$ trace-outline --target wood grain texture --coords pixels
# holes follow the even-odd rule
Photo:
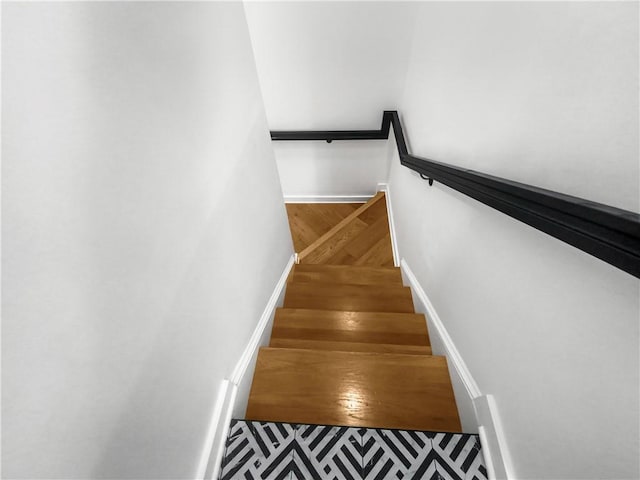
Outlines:
[[[415,313],[410,289],[403,286],[400,270],[393,267],[393,256],[384,194],[380,193],[365,204],[288,204],[287,209],[293,240],[301,261],[288,276],[283,308],[276,310],[269,347],[260,349],[245,417],[249,420],[460,432],[460,424],[445,357],[432,356],[425,317]]]
[[[327,232],[341,221],[363,205],[362,203],[316,203],[314,204],[286,204],[286,208],[295,251],[300,252],[310,245],[320,237]]]
[[[332,342],[350,342],[376,344],[428,346],[429,340],[425,318],[423,314],[344,311],[278,308],[276,312],[270,340],[279,339],[289,339],[310,340]]]
[[[276,312],[269,345],[273,347],[369,352],[417,354],[431,354],[425,319],[423,315],[402,313],[363,312],[293,309],[278,309]]]
[[[272,338],[269,347],[278,348],[306,349],[319,350],[353,352],[366,352],[389,353],[420,355],[432,355],[432,350],[430,346],[406,345],[402,345],[379,343],[365,343],[338,341],[312,340],[281,338]]]
[[[283,307],[288,308],[297,308],[327,310],[365,311],[372,312],[394,312],[415,313],[410,289],[408,287],[380,285],[358,285],[323,283],[292,282],[287,285]]]
[[[352,211],[344,217],[339,216],[349,211],[345,207],[338,213],[334,212],[330,215],[323,211],[321,216],[319,204],[297,204],[287,206],[294,245],[299,253],[300,263],[309,264],[393,266],[393,255],[384,192],[379,192],[371,200]],[[326,230],[327,222],[334,221],[330,229]],[[353,204],[342,204],[352,208]],[[320,235],[316,235],[321,230],[325,231]],[[302,250],[297,249],[302,246]]]
[[[372,285],[395,285],[402,286],[402,278],[400,269],[396,267],[380,267],[358,266],[330,265],[312,264],[297,264],[294,269],[288,281],[330,283],[349,284]]]
[[[294,349],[260,348],[246,416],[249,420],[355,426],[378,428],[411,429],[460,432],[461,428],[445,357],[438,356],[389,354]]]
[[[368,225],[357,218],[351,218],[347,223],[341,224],[339,229],[333,230],[322,236],[299,254],[299,261],[302,263],[328,263],[341,253],[346,246],[359,237],[367,229]],[[350,255],[348,251],[344,249],[344,252]]]

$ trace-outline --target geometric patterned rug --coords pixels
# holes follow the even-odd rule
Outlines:
[[[487,475],[478,435],[396,430],[358,428],[232,420],[221,469],[220,480],[242,479],[247,480],[381,480],[389,479],[466,480],[487,480]]]

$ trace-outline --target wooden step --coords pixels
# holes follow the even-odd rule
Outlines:
[[[289,281],[300,282],[314,282],[344,284],[377,285],[393,285],[402,286],[402,276],[399,268],[395,267],[378,267],[342,265],[300,264],[295,266]]]
[[[329,310],[364,311],[373,312],[395,312],[414,313],[414,307],[409,287],[378,285],[358,285],[303,282],[292,282],[287,285],[284,303],[284,308],[295,308]]]
[[[461,428],[445,356],[413,355],[270,348],[265,346],[259,352],[246,414],[248,420],[354,426],[378,428],[426,430],[460,432]]]
[[[431,354],[425,318],[422,314],[343,311],[297,309],[277,309],[271,336],[270,346],[281,348],[320,349],[326,350],[418,354]]]

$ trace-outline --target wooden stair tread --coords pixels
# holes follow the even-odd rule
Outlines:
[[[417,345],[395,344],[356,342],[303,339],[278,337],[271,339],[269,346],[275,348],[302,349],[353,352],[365,352],[392,353],[416,355],[432,355],[432,350],[430,346],[426,345]]]
[[[295,266],[289,281],[312,282],[346,284],[379,285],[390,284],[402,286],[402,278],[400,269],[396,267],[384,267],[337,265],[311,264],[299,264]]]
[[[461,428],[445,357],[437,356],[272,348],[264,347],[259,350],[246,416],[249,420],[388,428],[460,432]]]
[[[276,312],[271,335],[271,340],[280,339],[337,342],[347,342],[394,345],[410,345],[424,347],[430,344],[424,315],[412,313],[393,313],[296,309],[278,308]]]
[[[287,285],[284,303],[284,308],[300,308],[307,309],[379,312],[397,312],[414,313],[414,308],[410,288],[401,286],[379,285],[363,285],[337,284],[314,282],[292,282]]]

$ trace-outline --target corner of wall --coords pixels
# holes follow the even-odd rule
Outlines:
[[[395,225],[393,219],[393,214],[392,209],[390,188],[388,183],[378,183],[376,191],[385,193],[385,197],[389,226],[392,248],[394,263],[396,267],[400,266],[400,259],[398,250],[397,245],[397,241]]]
[[[495,401],[492,395],[483,395],[474,399],[473,402],[479,427],[479,433],[488,474],[488,478],[499,480],[506,480],[515,478],[513,472],[511,461],[508,449],[505,441],[505,437]]]
[[[259,348],[268,343],[271,330],[270,326],[273,320],[276,308],[282,304],[287,279],[296,259],[295,253],[289,259],[267,303],[252,335],[237,363],[229,379],[223,380],[213,410],[210,425],[201,456],[200,462],[196,473],[195,480],[217,479],[219,473],[229,429],[230,422],[233,417],[244,416]]]
[[[223,456],[231,418],[233,404],[234,404],[237,391],[237,386],[225,378],[221,383],[218,393],[204,447],[201,455],[200,462],[195,477],[196,480],[213,479],[218,477],[221,462]]]

